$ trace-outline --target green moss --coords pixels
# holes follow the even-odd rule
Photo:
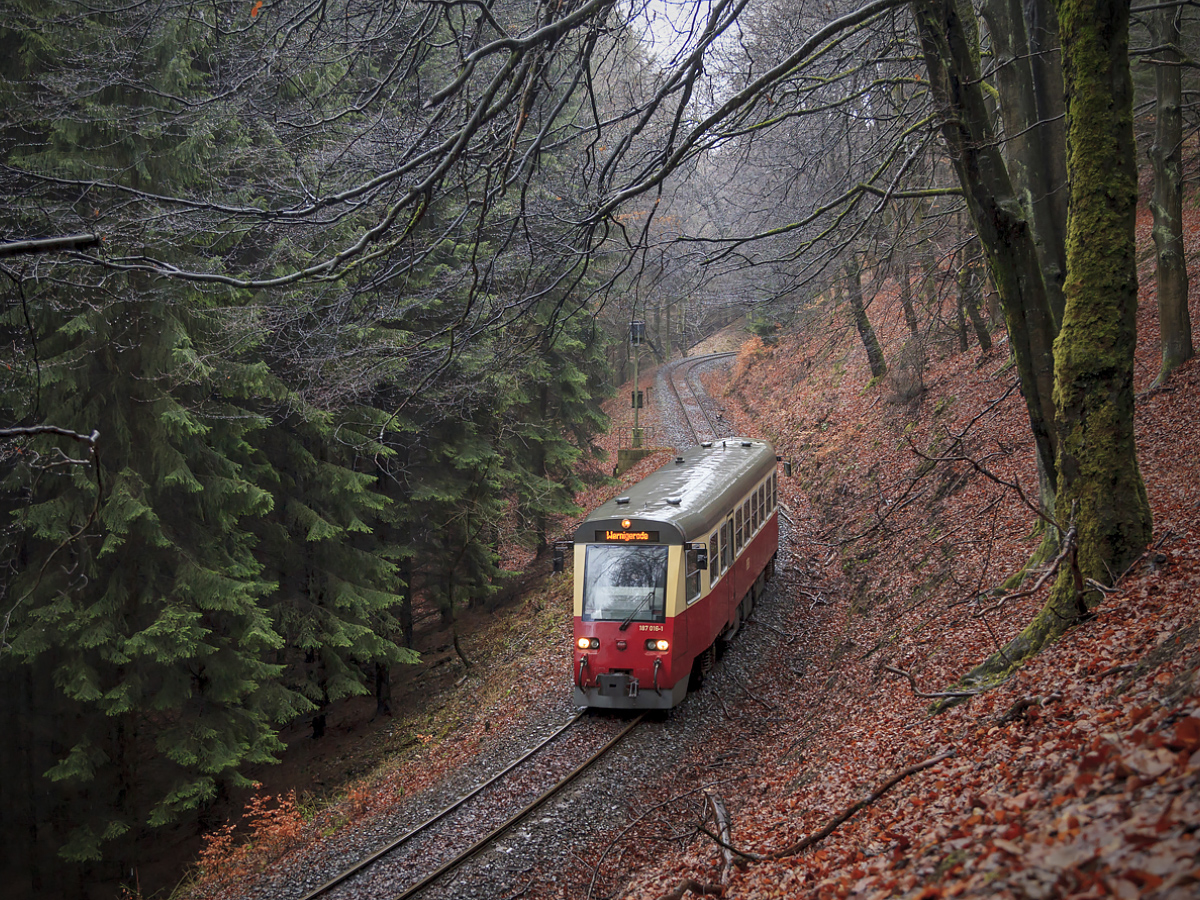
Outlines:
[[[1015,572],[997,586],[992,593],[999,597],[1018,589],[1032,570],[1046,563],[1054,557],[1058,550],[1057,533],[1043,529],[1044,533],[1043,540],[1020,569]]]

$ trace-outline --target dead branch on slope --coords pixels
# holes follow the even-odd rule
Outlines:
[[[731,841],[731,831],[728,813],[722,800],[705,791],[705,798],[713,813],[714,819],[717,825],[717,830],[723,841],[727,844]],[[728,885],[730,871],[733,865],[733,853],[727,846],[722,848],[724,863],[721,872],[721,885]]]
[[[970,699],[980,692],[978,691],[940,692],[925,693],[919,690],[914,676],[910,673],[884,664],[883,669],[888,672],[905,678],[909,681],[910,687],[914,696],[923,699]]]
[[[901,781],[910,776],[933,766],[956,755],[956,749],[952,749],[905,769],[890,778],[864,799],[854,804],[832,820],[822,829],[791,846],[767,855],[763,858],[775,860],[797,855],[817,843],[823,840],[860,811],[876,802]]]
[[[797,855],[828,837],[839,827],[859,812],[878,801],[898,783],[908,777],[955,756],[957,751],[952,748],[941,754],[909,767],[894,775],[866,797],[851,806],[838,815],[819,831],[788,847],[766,854],[757,854],[740,850],[718,836],[700,826],[700,830],[721,847],[730,851],[736,856],[749,861],[762,861],[777,860]]]

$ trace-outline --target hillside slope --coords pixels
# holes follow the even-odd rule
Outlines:
[[[1006,595],[993,589],[1022,567],[1038,544],[1037,519],[1012,484],[1036,496],[1032,441],[1005,347],[935,358],[923,374],[904,362],[915,358],[901,312],[881,293],[870,309],[894,374],[871,386],[865,356],[849,323],[829,312],[802,334],[746,343],[725,392],[728,410],[741,416],[743,430],[771,437],[797,474],[785,483],[792,538],[779,602],[810,606],[812,627],[792,636],[798,677],[782,685],[765,675],[754,700],[789,711],[795,728],[755,747],[757,763],[737,784],[719,788],[729,808],[740,867],[724,868],[720,847],[707,837],[633,881],[625,897],[649,898],[705,889],[748,900],[771,897],[1195,897],[1200,891],[1200,683],[1200,609],[1200,498],[1196,491],[1200,366],[1193,360],[1163,390],[1140,399],[1137,417],[1140,461],[1154,511],[1154,543],[1088,620],[1000,685],[936,716],[929,712],[936,695],[1018,632],[1040,606],[1050,581],[1036,571]],[[1138,382],[1143,390],[1157,371],[1157,328],[1150,273],[1143,273]],[[795,846],[864,799],[864,809],[806,851]],[[892,776],[940,756],[942,760],[905,776],[882,797],[869,796]],[[936,332],[924,352],[938,356]]]

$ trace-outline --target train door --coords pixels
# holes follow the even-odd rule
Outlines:
[[[721,525],[719,538],[720,550],[720,564],[721,576],[712,593],[709,609],[709,641],[713,640],[726,628],[733,597],[736,554],[734,519],[731,517]]]

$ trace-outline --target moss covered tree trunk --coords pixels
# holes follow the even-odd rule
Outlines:
[[[1133,92],[1128,62],[1129,0],[1058,0],[1066,91],[1069,204],[1068,220],[1066,302],[1062,328],[1055,345],[1057,425],[1059,444],[1057,512],[1061,523],[1074,513],[1078,532],[1078,565],[1082,578],[1110,584],[1143,550],[1151,535],[1151,515],[1135,449],[1133,368],[1136,339],[1137,281],[1134,231],[1137,199],[1136,150],[1133,131]],[[1060,575],[1051,602],[1064,604],[1075,589],[1070,572]]]
[[[1188,303],[1189,286],[1184,252],[1182,207],[1183,193],[1182,150],[1182,85],[1179,46],[1181,39],[1181,8],[1164,8],[1154,11],[1152,22],[1152,42],[1158,49],[1155,54],[1156,108],[1154,141],[1149,153],[1154,172],[1154,186],[1151,207],[1154,217],[1153,236],[1156,248],[1156,278],[1161,340],[1161,370],[1154,384],[1161,384],[1174,369],[1195,355]]]

